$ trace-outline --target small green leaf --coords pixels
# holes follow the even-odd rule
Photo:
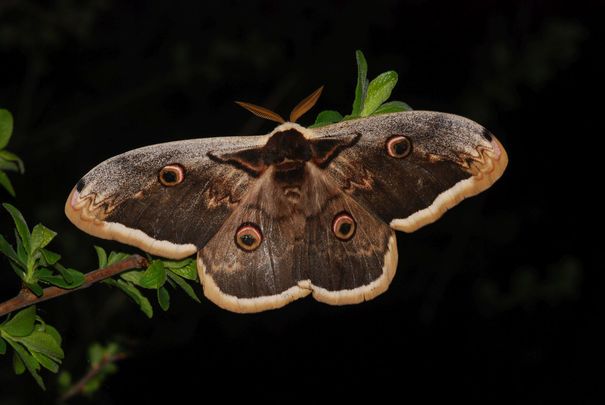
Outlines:
[[[0,150],[0,159],[4,159],[6,161],[11,162],[16,164],[17,168],[20,173],[24,173],[25,170],[23,161],[16,155],[14,153],[4,150]]]
[[[16,252],[18,257],[20,261],[24,265],[22,266],[27,267],[27,263],[29,258],[28,252],[24,246],[19,235],[18,229],[14,229],[15,238],[16,242]]]
[[[108,279],[104,281],[104,282],[120,289],[130,297],[140,308],[143,313],[150,319],[153,315],[153,309],[148,299],[142,295],[142,293],[133,285],[123,280],[118,280]]]
[[[107,266],[107,255],[105,251],[102,247],[97,246],[93,246],[97,254],[98,260],[98,264],[99,268],[103,268]]]
[[[70,268],[64,268],[61,264],[57,264],[54,266],[57,271],[59,271],[62,276],[67,283],[69,287],[62,287],[65,288],[69,288],[69,289],[78,287],[82,285],[85,281],[85,275],[77,270]]]
[[[18,263],[20,263],[20,261],[18,257],[11,244],[1,235],[0,236],[0,252],[2,253],[12,260]]]
[[[37,360],[30,354],[27,351],[20,343],[8,339],[9,344],[12,346],[15,351],[15,354],[19,356],[19,358],[25,367],[30,373],[35,380],[42,389],[45,390],[44,382],[41,377],[38,373],[40,366]],[[14,361],[15,372],[18,372],[17,367]]]
[[[19,342],[26,346],[30,352],[35,351],[43,354],[55,360],[59,360],[63,359],[64,355],[63,351],[55,339],[47,333],[35,330],[31,334],[26,336],[15,338],[15,341]]]
[[[33,229],[31,235],[30,254],[32,254],[38,249],[43,248],[48,245],[57,234],[57,233],[53,231],[41,224],[37,224]]]
[[[9,141],[12,135],[13,129],[13,119],[12,115],[8,110],[4,109],[0,109],[0,149],[5,148]]]
[[[49,266],[51,266],[55,264],[61,259],[61,255],[57,253],[50,251],[46,249],[41,249],[39,250],[42,256],[43,261],[42,265]]]
[[[8,161],[5,160],[0,157],[0,170],[3,171],[7,171],[18,172],[19,170],[17,163]]]
[[[382,104],[390,97],[391,93],[397,82],[398,76],[395,71],[388,71],[381,74],[371,81],[368,86],[366,99],[359,116],[365,117],[370,115]]]
[[[0,172],[0,185],[13,197],[17,196],[16,195],[14,188],[8,176],[5,172],[1,171]]]
[[[25,286],[31,290],[35,295],[39,297],[43,295],[43,290],[41,286],[36,282],[24,282]]]
[[[36,307],[32,305],[16,313],[12,318],[0,325],[0,329],[4,332],[13,337],[22,337],[31,334],[34,330],[34,325],[36,317]]]
[[[6,352],[6,342],[1,336],[0,338],[0,355],[4,355]]]
[[[399,101],[390,101],[392,102],[387,102],[383,104],[371,114],[376,115],[390,113],[408,111],[412,111],[412,109],[407,103]]]
[[[165,283],[166,279],[166,271],[163,262],[160,260],[153,260],[147,269],[144,273],[140,280],[140,286],[144,288],[153,289],[157,289],[161,287]]]
[[[359,116],[364,106],[367,93],[368,89],[367,70],[367,62],[364,55],[361,50],[357,50],[356,53],[357,70],[358,70],[357,78],[357,82],[355,92],[355,97],[354,101],[351,115],[356,117]]]
[[[11,204],[7,203],[2,203],[3,207],[7,210],[13,219],[18,233],[21,239],[21,242],[26,252],[30,252],[30,242],[31,236],[26,222],[23,216],[19,210]]]
[[[72,379],[71,374],[67,371],[62,371],[59,375],[57,380],[60,388],[62,392],[67,390],[71,385]]]
[[[195,301],[199,303],[201,302],[191,286],[182,278],[177,275],[173,274],[172,272],[168,272],[168,276],[172,280]]]
[[[332,110],[327,110],[321,112],[318,114],[314,124],[309,127],[315,128],[342,121],[344,117],[338,111]]]
[[[196,264],[194,260],[190,259],[189,263],[183,267],[173,268],[169,268],[169,272],[170,271],[180,276],[189,280],[193,280],[194,281],[198,279],[197,269]]]
[[[16,351],[13,355],[13,368],[16,375],[20,375],[24,373],[26,369],[24,364],[19,355],[18,355]]]
[[[102,345],[97,342],[95,342],[89,347],[88,352],[88,356],[90,364],[94,367],[98,367],[102,361],[105,355],[105,349]]]
[[[157,291],[157,296],[158,302],[162,310],[166,311],[169,309],[170,303],[170,295],[168,291],[165,287],[160,287]]]
[[[62,338],[60,334],[57,329],[50,325],[46,324],[45,327],[44,331],[56,341],[56,343],[60,346],[62,342]]]
[[[136,270],[132,270],[121,274],[120,277],[122,279],[132,283],[133,284],[139,286],[141,286],[141,279],[143,276],[145,272],[143,271]]]
[[[31,353],[32,355],[38,362],[40,364],[45,368],[54,373],[58,373],[59,365],[56,361],[49,357],[39,352],[33,351]]]
[[[130,256],[129,254],[120,252],[112,252],[111,251],[107,260],[106,266],[103,267],[109,266],[118,262],[125,259]]]

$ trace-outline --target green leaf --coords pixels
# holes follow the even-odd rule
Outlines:
[[[88,352],[88,357],[90,364],[94,367],[98,367],[102,361],[105,355],[105,349],[102,345],[97,342],[95,342],[89,347]]]
[[[197,269],[195,260],[189,258],[189,263],[183,267],[173,268],[169,267],[169,271],[189,280],[193,280],[194,281],[198,279]]]
[[[62,342],[62,338],[60,334],[57,329],[50,325],[46,324],[43,331],[45,332],[54,339],[56,343],[60,346]]]
[[[118,280],[108,279],[104,281],[105,283],[116,287],[120,289],[130,297],[140,308],[143,313],[150,319],[153,315],[153,310],[151,305],[148,299],[142,295],[142,293],[133,285],[123,280]]]
[[[145,272],[143,271],[136,270],[132,270],[121,274],[120,277],[121,278],[138,286],[141,286],[141,279],[143,276]]]
[[[31,290],[35,295],[39,297],[43,295],[43,290],[41,286],[36,282],[24,282],[25,286]]]
[[[371,81],[368,87],[366,99],[359,116],[365,117],[370,115],[376,111],[380,105],[384,103],[390,96],[392,91],[396,84],[398,79],[398,74],[394,71],[388,71],[381,74]]]
[[[160,287],[157,291],[157,296],[158,302],[162,310],[166,311],[169,309],[170,303],[170,295],[168,291],[165,287]]]
[[[21,263],[23,263],[24,268],[26,268],[29,257],[28,252],[24,246],[22,242],[18,232],[17,229],[14,229],[16,244],[16,252],[19,259]]]
[[[168,276],[172,280],[195,301],[199,303],[201,302],[200,300],[194,291],[190,284],[189,284],[182,278],[177,275],[173,274],[172,272],[168,272]]]
[[[6,342],[1,336],[0,338],[0,355],[4,355],[6,352]]]
[[[65,281],[69,285],[66,287],[61,287],[70,289],[78,287],[82,285],[85,281],[85,275],[77,270],[70,268],[66,268],[59,264],[55,264],[55,269],[60,272],[61,275]]]
[[[26,369],[24,364],[19,355],[18,355],[16,351],[13,355],[13,368],[16,375],[20,375],[24,373]]]
[[[338,111],[332,110],[327,110],[320,112],[317,116],[314,124],[309,127],[314,128],[342,121],[344,117]]]
[[[2,253],[12,260],[18,263],[20,263],[20,261],[18,257],[11,244],[1,235],[0,236],[0,252]]]
[[[25,170],[23,161],[15,154],[11,152],[4,150],[0,150],[0,159],[4,159],[6,161],[13,163],[17,166],[17,168],[20,173],[24,173]]]
[[[38,249],[43,248],[48,245],[57,234],[57,233],[53,231],[41,224],[37,224],[33,229],[31,235],[30,254],[32,254]]]
[[[7,203],[2,203],[3,207],[7,210],[13,219],[18,233],[21,239],[21,242],[26,252],[30,252],[30,242],[31,236],[26,222],[23,216],[19,210],[11,204]]]
[[[61,392],[65,391],[71,386],[72,380],[71,374],[67,371],[62,371],[59,375],[57,381],[59,386],[61,390]]]
[[[14,188],[8,176],[5,172],[1,171],[0,172],[0,185],[13,197],[17,196],[16,195]]]
[[[55,264],[60,260],[61,256],[57,253],[50,251],[46,249],[41,249],[39,250],[42,256],[43,262],[42,264],[46,266],[51,266]]]
[[[361,50],[357,50],[356,53],[357,71],[358,69],[357,78],[357,82],[355,92],[355,97],[354,101],[351,115],[356,117],[359,116],[364,106],[367,93],[368,89],[367,70],[367,62],[364,55]]]
[[[57,329],[52,326],[45,323],[41,317],[37,316],[36,315],[36,319],[39,323],[36,326],[36,330],[47,334],[53,338],[57,343],[60,347],[62,340],[62,338],[57,330]]]
[[[34,351],[30,353],[38,362],[40,364],[45,368],[54,373],[58,373],[59,365],[56,361],[49,357],[41,353]]]
[[[54,360],[59,360],[63,359],[64,355],[63,351],[55,339],[50,335],[44,332],[35,330],[29,335],[13,339],[23,344],[30,352],[35,351],[43,354]]]
[[[140,280],[140,286],[144,288],[153,289],[157,289],[163,286],[166,280],[166,271],[163,262],[160,260],[153,260],[147,269],[144,273]]]
[[[408,111],[412,111],[412,109],[407,103],[399,101],[390,101],[392,102],[387,102],[383,104],[371,114],[376,115],[390,113]]]
[[[105,251],[102,247],[97,246],[93,246],[97,254],[98,260],[98,264],[99,268],[103,268],[107,266],[107,255]]]
[[[64,269],[63,273],[62,275],[48,274],[42,274],[37,276],[39,280],[52,285],[65,289],[70,289],[77,288],[85,282],[85,279],[83,274],[72,269]]]
[[[9,141],[11,137],[13,130],[13,119],[12,115],[8,110],[4,109],[0,109],[0,149],[5,148]]]
[[[36,317],[36,307],[32,305],[18,312],[10,319],[4,322],[0,327],[1,330],[12,337],[22,337],[31,334],[34,330],[34,325]]]
[[[22,345],[17,342],[12,341],[8,340],[9,343],[13,348],[26,368],[41,388],[45,391],[45,387],[41,377],[38,373],[40,366],[37,360],[30,354],[27,351]],[[17,367],[14,362],[15,372],[17,372]]]
[[[120,261],[125,259],[130,256],[129,254],[120,252],[112,252],[111,251],[107,260],[106,266],[103,267],[109,266]]]
[[[5,171],[18,172],[19,170],[17,163],[4,160],[5,159],[0,158],[0,170]]]

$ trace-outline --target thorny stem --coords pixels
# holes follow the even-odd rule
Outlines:
[[[98,269],[85,274],[85,282],[81,285],[72,289],[64,289],[56,286],[48,287],[43,290],[43,294],[39,297],[26,288],[22,289],[17,296],[4,302],[0,303],[0,317],[31,305],[51,299],[89,287],[95,283],[132,269],[147,267],[148,263],[147,259],[139,255],[135,254],[128,257],[127,258],[107,267]]]

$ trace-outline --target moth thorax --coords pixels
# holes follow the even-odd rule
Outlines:
[[[310,160],[312,156],[312,151],[308,141],[300,132],[295,129],[289,129],[285,131],[277,132],[271,136],[264,148],[264,159],[267,164],[278,164],[289,161],[300,162],[305,162]]]

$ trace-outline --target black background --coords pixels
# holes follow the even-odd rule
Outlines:
[[[308,125],[322,108],[350,112],[355,82],[354,49],[364,50],[371,78],[389,68],[401,76],[392,98],[408,102],[415,109],[445,111],[466,116],[487,126],[506,146],[511,162],[502,179],[486,192],[458,206],[438,222],[411,234],[399,234],[399,270],[389,290],[374,301],[349,307],[330,307],[306,298],[277,311],[242,316],[224,311],[204,299],[200,305],[175,292],[170,310],[149,320],[120,293],[101,285],[39,306],[39,313],[64,334],[65,366],[76,377],[86,372],[86,347],[93,342],[119,341],[131,354],[94,397],[73,402],[108,404],[159,400],[209,402],[212,394],[227,400],[281,402],[349,401],[368,397],[371,402],[430,400],[479,400],[490,403],[595,403],[602,388],[597,348],[601,342],[592,329],[604,320],[598,219],[603,205],[594,193],[603,186],[600,142],[604,134],[602,93],[603,11],[602,2],[512,1],[461,1],[283,2],[279,1],[163,2],[100,0],[34,1],[0,1],[0,106],[15,113],[15,134],[8,149],[19,154],[26,163],[26,175],[11,175],[17,194],[16,201],[2,191],[2,199],[18,206],[32,225],[41,222],[60,233],[52,247],[63,255],[63,263],[85,271],[95,268],[93,244],[130,251],[135,250],[92,238],[75,229],[63,215],[63,203],[77,179],[102,160],[138,146],[200,136],[266,133],[273,127],[231,103],[237,99],[264,105],[286,115],[298,101],[322,84],[327,85],[318,106],[300,121]],[[49,389],[43,393],[29,376],[14,376],[9,356],[0,358],[0,404],[49,403],[57,398],[55,375],[44,373]],[[17,293],[18,283],[4,258],[0,263],[0,300]],[[12,226],[6,213],[0,214],[2,233],[11,239]]]

